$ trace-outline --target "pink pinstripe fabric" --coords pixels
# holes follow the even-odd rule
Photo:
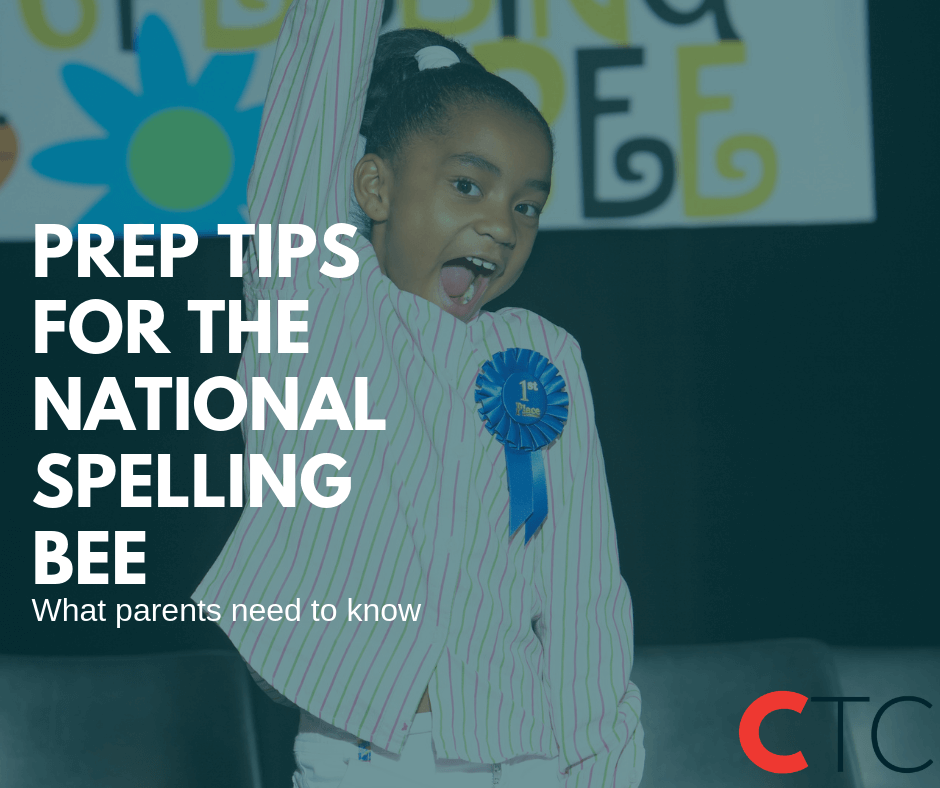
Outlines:
[[[318,274],[320,263],[333,257],[324,247],[296,263],[291,278],[260,278],[255,249],[246,258],[244,285],[249,316],[254,318],[258,299],[308,299],[310,350],[305,354],[261,354],[249,339],[239,371],[241,383],[264,376],[278,392],[288,377],[298,377],[301,403],[308,402],[320,377],[331,376],[351,408],[354,377],[369,378],[370,416],[387,419],[385,432],[343,432],[330,421],[307,431],[284,431],[271,415],[264,430],[246,430],[246,454],[264,454],[280,473],[283,454],[297,454],[297,468],[316,453],[333,452],[345,458],[353,490],[346,502],[334,509],[318,509],[302,498],[295,508],[283,507],[268,490],[260,507],[248,509],[192,598],[223,605],[222,626],[251,667],[280,694],[321,719],[389,750],[400,752],[424,688],[431,693],[434,744],[439,757],[498,763],[527,753],[558,757],[560,777],[570,786],[638,785],[644,757],[639,691],[629,680],[633,657],[631,596],[619,572],[616,538],[592,401],[578,345],[566,332],[531,312],[514,308],[483,314],[466,325],[417,296],[401,291],[382,275],[369,242],[355,239],[361,269],[351,279],[335,280]],[[321,233],[334,223],[347,221],[356,142],[379,24],[381,6],[363,1],[296,2],[287,12],[278,44],[248,196],[252,222],[305,223]],[[529,545],[508,538],[506,467],[501,445],[482,428],[472,396],[481,363],[509,347],[532,348],[551,359],[566,380],[571,403],[565,433],[544,453],[550,500],[550,517]],[[347,597],[359,602],[422,604],[419,622],[346,622]],[[285,604],[297,598],[306,612],[300,622],[231,622],[231,604]],[[337,605],[336,621],[315,623],[308,613],[313,601]]]

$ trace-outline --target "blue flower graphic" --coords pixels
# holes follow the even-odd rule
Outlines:
[[[218,223],[242,223],[239,207],[246,200],[246,186],[257,142],[262,110],[260,105],[241,111],[234,109],[251,74],[255,53],[213,56],[194,85],[189,84],[180,52],[166,24],[157,16],[149,15],[140,30],[138,49],[142,94],[138,96],[112,78],[92,68],[77,64],[63,66],[63,81],[80,106],[108,133],[105,138],[68,141],[36,153],[31,165],[40,174],[69,183],[109,185],[109,191],[77,221],[104,224],[121,236],[124,223],[186,223],[202,235],[216,234]]]

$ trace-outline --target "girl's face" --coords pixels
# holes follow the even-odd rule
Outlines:
[[[482,306],[507,290],[520,276],[531,251],[550,186],[552,158],[548,140],[538,126],[510,111],[483,106],[451,113],[449,134],[421,136],[398,155],[394,167],[371,153],[357,165],[356,190],[360,204],[373,221],[372,240],[382,272],[400,289],[425,298],[466,323],[473,319]]]

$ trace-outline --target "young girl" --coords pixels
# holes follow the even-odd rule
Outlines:
[[[525,309],[479,310],[518,280],[530,253],[550,187],[553,153],[551,132],[536,108],[514,86],[484,69],[462,46],[428,31],[409,30],[378,37],[382,5],[353,0],[307,0],[289,8],[280,35],[248,197],[253,223],[306,224],[321,236],[335,223],[348,222],[354,195],[363,231],[352,242],[360,267],[347,279],[321,274],[321,264],[348,265],[321,244],[286,276],[260,277],[256,248],[246,258],[244,290],[250,318],[260,299],[306,301],[306,353],[261,353],[250,334],[239,373],[246,390],[252,377],[264,377],[278,393],[292,376],[299,381],[301,412],[317,394],[320,377],[331,377],[351,411],[357,377],[368,378],[369,418],[385,418],[385,430],[341,429],[336,420],[319,420],[313,429],[287,431],[269,415],[264,431],[245,429],[246,455],[261,454],[283,475],[283,456],[294,455],[298,471],[312,456],[329,452],[348,461],[318,473],[321,492],[344,470],[352,490],[342,505],[319,509],[301,496],[295,508],[284,507],[268,489],[260,507],[249,508],[193,598],[223,605],[222,625],[265,688],[301,708],[294,785],[501,785],[636,786],[645,762],[638,690],[629,680],[633,655],[631,598],[619,571],[615,531],[590,392],[577,343],[561,329]],[[298,602],[301,620],[232,621],[232,603],[282,605]],[[514,416],[496,415],[499,384],[518,400]],[[530,360],[534,373],[504,379],[512,359]],[[391,616],[364,617],[360,603],[395,606]],[[540,442],[534,451],[519,450],[520,430]]]

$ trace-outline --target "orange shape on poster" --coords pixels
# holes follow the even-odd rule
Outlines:
[[[16,162],[18,149],[17,138],[12,127],[4,116],[0,114],[0,187],[4,182],[12,170]]]

